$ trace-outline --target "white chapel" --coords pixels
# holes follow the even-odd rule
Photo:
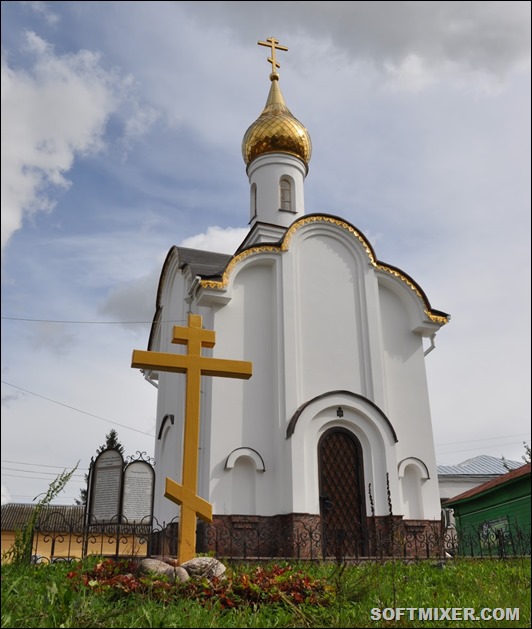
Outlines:
[[[186,325],[188,313],[201,314],[204,328],[216,331],[215,346],[204,355],[253,362],[253,376],[248,380],[202,377],[201,388],[198,494],[212,504],[214,520],[233,530],[266,522],[272,531],[294,527],[296,521],[314,525],[324,536],[354,537],[355,553],[367,553],[371,521],[391,515],[402,522],[417,524],[440,521],[441,511],[425,363],[435,335],[451,317],[432,307],[423,289],[406,272],[379,260],[367,238],[353,225],[335,214],[306,214],[304,192],[311,154],[311,138],[305,126],[289,111],[282,94],[275,55],[279,42],[272,38],[260,43],[271,47],[271,85],[264,109],[243,135],[242,151],[249,183],[249,232],[233,256],[175,246],[170,249],[161,272],[148,351],[182,354],[187,348],[171,343],[173,325]],[[158,388],[155,456],[157,477],[153,513],[160,524],[177,519],[179,507],[163,496],[166,476],[180,481],[182,466],[185,375],[152,370],[143,372]]]

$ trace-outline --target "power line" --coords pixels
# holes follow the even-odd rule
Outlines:
[[[88,412],[44,396],[5,381],[1,380],[2,383],[48,401],[54,403],[101,420],[137,432],[144,435],[153,437],[154,435],[148,432],[144,432],[112,420],[107,419]],[[455,442],[451,442],[435,444],[435,448],[451,445],[469,443],[476,443],[487,440],[500,439],[504,439],[521,436],[530,436],[530,433],[517,433],[515,434],[498,436],[467,440],[462,440]],[[519,442],[510,442],[512,443],[498,444],[503,446],[516,444]],[[483,447],[499,447],[497,446],[480,446]],[[13,461],[5,461],[8,462],[17,463]],[[462,451],[466,451],[464,450],[457,450],[457,452]],[[52,467],[61,467],[59,466],[49,466]]]
[[[133,324],[152,324],[154,320],[128,321],[108,321],[66,320],[52,320],[32,318],[6,317],[2,316],[1,320],[11,321],[28,322],[50,323],[65,324],[92,324],[113,325],[118,324],[122,325]],[[185,323],[184,319],[179,320],[170,320],[160,321],[160,323]]]
[[[507,447],[513,445],[517,445],[523,442],[509,442],[511,443],[506,443],[493,445],[489,446],[481,446],[470,448],[448,451],[450,452],[439,453],[439,456],[447,456],[451,455],[455,453],[473,451],[483,449],[483,450],[490,449],[498,448],[502,450]]]
[[[1,317],[2,320],[18,321],[23,322],[55,323],[62,324],[104,324],[108,325],[119,324],[123,325],[126,324],[151,324],[152,321],[94,321],[68,320],[55,320],[35,319],[25,318],[5,317]]]
[[[148,432],[144,432],[117,422],[96,415],[36,393],[5,381],[1,380],[2,383],[48,401],[65,407],[106,422],[137,432],[146,436],[154,437],[154,435]],[[464,441],[450,442],[439,444],[435,444],[435,448],[439,448],[445,446],[450,445],[470,443],[477,443],[483,441],[497,439],[504,439],[519,436],[529,436],[531,433],[517,433],[517,434],[489,437],[485,438],[468,440]],[[456,450],[439,454],[446,455],[462,452],[477,450],[481,448],[488,449],[492,449],[498,447],[504,447],[517,444],[523,442],[511,442],[509,443],[499,444],[492,446],[480,446],[476,448],[471,448]],[[19,462],[5,460],[8,462],[17,463]],[[47,466],[50,467],[62,467],[60,466]]]
[[[49,472],[30,470],[25,470],[16,468],[8,467],[3,467],[0,469],[5,470],[19,472],[26,474],[27,473],[37,473],[47,475],[57,476],[57,473],[53,472]],[[84,474],[74,474],[73,473],[72,478],[84,478]],[[20,477],[23,478],[25,477]]]
[[[115,421],[104,418],[89,412],[87,412],[72,406],[36,393],[5,381],[1,380],[2,383],[40,398],[45,400],[62,406],[78,412],[92,417],[111,424],[119,426],[128,430],[134,431],[146,436],[155,437],[151,433],[142,431],[120,423]]]
[[[10,477],[22,479],[33,480],[38,480],[40,481],[49,480],[42,477],[32,476],[22,476],[14,474],[6,473],[2,473],[2,477]],[[82,482],[82,479],[78,480],[74,478],[73,477],[73,482]]]
[[[482,449],[486,449],[503,448],[515,445],[521,445],[524,443],[521,441],[514,441],[510,442],[503,442],[491,445],[484,445],[480,444],[475,447],[473,447],[462,449],[458,449],[454,448],[446,452],[438,451],[437,454],[444,455],[451,454],[455,452],[462,452]],[[476,442],[473,439],[472,443]]]
[[[9,494],[10,498],[30,498],[34,499],[36,498],[32,494],[28,495],[18,494]],[[61,495],[62,500],[63,499],[77,499],[80,497],[78,496],[65,496]],[[2,494],[2,495],[7,497],[7,494]]]
[[[15,461],[3,459],[1,462],[4,463],[8,463],[20,465],[29,465],[38,467],[42,467],[55,468],[64,469],[69,466],[50,465],[42,464],[38,464],[31,462]],[[80,471],[88,471],[88,468],[76,468]]]
[[[522,436],[530,436],[530,432],[526,433],[519,433],[511,435],[489,437],[477,439],[467,440],[462,440],[455,442],[451,442],[440,444],[435,444],[436,447],[439,447],[449,445],[453,445],[474,442],[478,442],[488,440],[499,439],[503,439]],[[509,444],[502,444],[505,445],[511,445]]]

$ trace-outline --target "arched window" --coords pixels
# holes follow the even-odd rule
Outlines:
[[[280,181],[280,210],[292,212],[293,210],[292,185],[289,179],[283,176]]]
[[[251,187],[250,194],[250,220],[253,220],[257,215],[257,187],[255,183],[253,183]]]

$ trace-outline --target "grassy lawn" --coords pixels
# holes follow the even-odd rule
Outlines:
[[[214,583],[198,580],[176,585],[150,577],[138,580],[131,566],[110,566],[103,580],[101,564],[95,557],[78,564],[2,565],[2,628],[29,627],[373,627],[531,627],[530,596],[531,571],[529,558],[449,561],[443,567],[432,561],[408,564],[398,561],[342,566],[324,563],[306,564],[228,565],[227,578]],[[419,619],[418,608],[438,608],[438,619],[445,608],[460,608],[455,614],[463,614],[462,608],[475,608],[472,614],[479,615],[482,609],[519,609],[519,620],[466,620],[456,618],[439,620]],[[384,618],[391,618],[392,611],[382,612],[386,608],[417,608],[399,619],[375,619],[384,613]]]

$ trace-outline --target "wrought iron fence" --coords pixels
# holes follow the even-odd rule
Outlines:
[[[230,520],[215,520],[212,524],[198,523],[197,534],[197,552],[211,553],[219,557],[249,560],[282,559],[353,561],[361,559],[383,560],[389,558],[418,559],[440,557],[505,557],[530,555],[531,549],[530,525],[525,528],[508,521],[505,527],[495,526],[485,523],[477,527],[468,525],[459,529],[445,527],[442,522],[408,522],[395,515],[369,518],[365,528],[355,526],[350,529],[322,529],[319,519],[312,517],[273,522],[271,518],[243,518],[238,527]],[[178,520],[160,524],[155,518],[140,522],[129,522],[123,518],[99,523],[93,520],[88,527],[82,518],[76,520],[68,519],[60,512],[50,510],[36,525],[33,534],[33,557],[51,561],[68,560],[93,554],[102,556],[125,557],[176,556],[177,550]]]
[[[500,518],[497,523],[485,522],[478,526],[467,525],[461,528],[455,538],[452,550],[456,556],[491,557],[497,557],[501,558],[514,556],[531,555],[531,535],[530,524],[524,528],[506,518]],[[499,523],[504,519],[504,527]]]

